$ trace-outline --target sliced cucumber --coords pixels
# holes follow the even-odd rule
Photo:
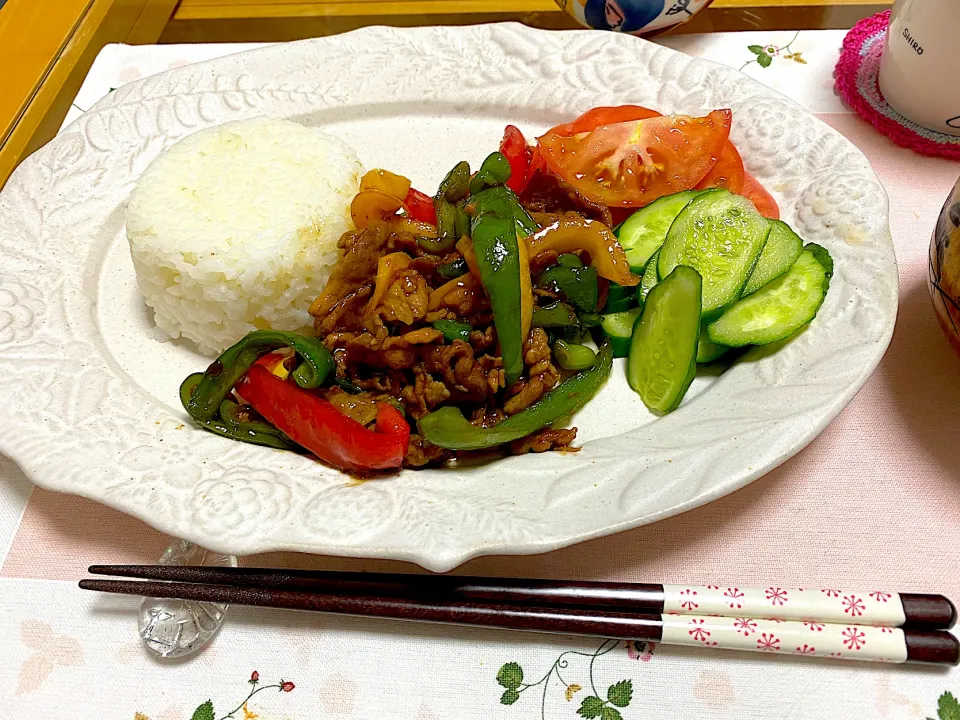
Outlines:
[[[659,413],[667,413],[679,405],[696,372],[696,357],[700,326],[702,283],[699,272],[686,266],[679,266],[651,290],[642,313],[634,326],[627,367],[627,380],[650,410]]]
[[[818,261],[824,268],[826,272],[828,281],[832,278],[834,271],[834,262],[826,248],[814,243],[808,243],[803,249],[810,251]]]
[[[709,339],[713,342],[736,347],[752,344],[759,345],[766,344],[787,338],[814,318],[826,295],[832,270],[832,260],[826,250],[811,243],[805,248],[789,271],[751,295],[737,302],[708,326]]]
[[[704,191],[690,190],[665,196],[636,211],[621,225],[617,236],[631,266],[637,269],[645,267],[652,256],[663,243],[670,227],[677,216],[692,199]]]
[[[751,294],[788,271],[792,266],[799,256],[803,248],[803,241],[787,224],[777,220],[770,220],[771,229],[761,253],[742,291],[743,297]]]
[[[701,274],[703,285],[702,312],[706,317],[714,317],[738,299],[763,247],[770,228],[768,221],[759,214],[749,200],[724,190],[717,190],[696,196],[679,214],[670,229],[658,258],[658,274],[662,278],[670,274],[677,266],[686,265],[695,269]]]
[[[696,360],[697,363],[709,363],[717,359],[731,349],[729,346],[717,344],[710,340],[708,334],[707,326],[702,324],[698,341]]]
[[[658,283],[658,260],[660,251],[658,248],[648,262],[636,291],[638,300],[643,303],[650,291]]]
[[[632,333],[636,319],[643,310],[639,307],[624,311],[601,315],[601,328],[606,337],[610,339],[612,349],[615,357],[624,357],[628,355]]]

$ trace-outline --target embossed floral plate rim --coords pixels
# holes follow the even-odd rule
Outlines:
[[[738,489],[798,452],[830,422],[868,378],[891,340],[897,305],[897,273],[889,231],[887,197],[865,158],[850,142],[792,102],[732,69],[627,36],[589,31],[550,32],[503,24],[410,29],[368,28],[339,36],[274,46],[161,73],[115,90],[17,169],[0,196],[0,376],[8,410],[0,447],[40,486],[85,496],[139,517],[160,530],[218,551],[240,555],[279,550],[411,560],[433,570],[447,570],[479,554],[541,552],[655,521],[698,506]],[[545,125],[596,105],[628,102],[689,114],[724,106],[735,111],[732,135],[750,171],[775,193],[785,218],[807,239],[828,246],[837,264],[831,290],[814,324],[777,352],[756,349],[672,415],[588,442],[577,455],[554,453],[508,458],[489,465],[414,472],[359,484],[307,458],[223,440],[191,427],[173,399],[162,403],[139,386],[107,349],[96,318],[104,313],[100,269],[122,222],[122,208],[134,179],[161,149],[198,128],[257,114],[301,118],[442,107],[456,118],[486,113]],[[596,398],[601,417],[625,406],[626,395]]]

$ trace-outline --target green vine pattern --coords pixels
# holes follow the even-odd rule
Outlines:
[[[554,677],[562,685],[566,701],[572,701],[575,695],[583,689],[582,685],[568,681],[563,672],[569,668],[569,656],[589,657],[587,683],[590,694],[582,698],[577,713],[581,718],[607,720],[623,720],[621,710],[629,706],[633,696],[632,681],[626,678],[608,686],[603,694],[597,688],[594,675],[594,666],[597,659],[611,652],[622,643],[618,640],[604,640],[594,652],[567,651],[559,655],[546,673],[536,682],[524,683],[524,672],[522,666],[516,662],[508,662],[501,666],[495,678],[504,691],[499,699],[502,704],[511,705],[517,702],[522,694],[534,688],[539,688],[541,720],[546,720],[546,704],[549,688]]]
[[[756,56],[756,57],[744,63],[740,68],[741,71],[750,65],[756,63],[762,68],[766,68],[771,65],[775,57],[780,57],[801,64],[807,64],[807,60],[803,58],[801,53],[791,51],[792,46],[799,36],[799,30],[790,42],[784,46],[780,47],[772,44],[760,45],[752,45],[748,46],[748,50]]]
[[[960,720],[960,702],[951,692],[947,691],[942,694],[938,699],[937,718],[927,717],[927,720]]]
[[[212,700],[208,700],[202,703],[196,708],[191,716],[190,720],[231,720],[241,717],[237,714],[242,712],[242,716],[242,720],[251,720],[260,717],[247,708],[247,703],[253,696],[268,690],[275,690],[280,693],[291,692],[295,687],[294,682],[282,680],[271,684],[261,684],[258,671],[254,670],[248,682],[251,687],[246,697],[235,707],[224,715],[218,716],[215,711]],[[136,712],[133,720],[149,720],[149,717],[142,713]]]
[[[281,680],[276,683],[267,685],[260,685],[259,674],[255,669],[247,682],[252,686],[246,698],[232,710],[218,720],[229,720],[236,717],[237,713],[243,711],[245,716],[250,714],[246,711],[246,703],[255,695],[264,691],[274,689],[280,692],[291,692],[295,687],[293,682]],[[217,720],[212,701],[208,700],[194,711],[191,720]]]

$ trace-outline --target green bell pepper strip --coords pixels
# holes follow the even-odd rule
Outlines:
[[[299,447],[283,432],[269,423],[244,418],[242,414],[242,406],[228,398],[221,403],[219,410],[219,418],[226,424],[232,427],[236,434],[232,436],[259,444],[263,444],[284,449],[298,449]]]
[[[494,214],[488,214],[474,219],[472,226],[472,237],[483,286],[490,299],[497,335],[500,342],[505,374],[506,387],[512,386],[523,372],[523,341],[521,325],[521,295],[519,247],[513,218]]]
[[[522,438],[578,411],[594,396],[610,375],[612,366],[612,352],[609,343],[600,346],[594,366],[579,372],[561,383],[528,408],[490,427],[484,428],[475,426],[465,419],[460,410],[453,406],[445,406],[420,418],[418,425],[421,436],[431,443],[450,450],[475,450],[489,448]]]
[[[475,195],[487,188],[503,185],[509,180],[511,173],[510,163],[502,153],[493,151],[483,162],[479,170],[470,181],[469,190],[471,195]]]
[[[433,322],[433,327],[437,330],[443,333],[444,339],[450,342],[458,340],[468,341],[472,327],[467,323],[443,319]]]
[[[570,268],[582,268],[583,264],[579,257],[574,253],[564,253],[559,255],[557,259],[559,265]]]
[[[221,436],[253,444],[287,450],[299,450],[299,446],[294,443],[281,431],[269,424],[256,421],[241,421],[238,415],[239,405],[231,400],[225,398],[219,407],[220,416],[205,421],[195,420],[204,429]],[[204,376],[204,373],[193,373],[186,378],[180,387],[181,401],[186,408]]]
[[[460,236],[457,231],[459,213],[456,203],[468,194],[470,183],[470,167],[466,161],[461,161],[452,168],[440,183],[437,193],[434,198],[437,221],[438,239],[418,238],[418,244],[426,251],[433,254],[444,254],[453,248]],[[464,226],[462,218],[459,225]]]
[[[516,223],[518,233],[524,237],[534,234],[539,230],[539,226],[521,205],[517,196],[511,189],[502,186],[488,188],[469,198],[466,207],[468,213],[472,216],[493,204],[508,206],[511,210]]]
[[[458,206],[455,209],[454,232],[455,239],[459,240],[459,238],[469,235],[470,229],[470,218],[462,208]]]
[[[551,338],[551,342],[560,340],[571,345],[579,345],[592,336],[584,332],[583,327],[579,326],[572,326],[556,329],[553,333],[555,337]]]
[[[288,347],[293,348],[303,361],[294,374],[294,379],[299,386],[306,389],[318,388],[336,367],[331,354],[320,339],[283,331],[261,330],[249,333],[237,343],[223,352],[207,369],[195,390],[183,405],[193,418],[201,422],[210,421],[215,417],[222,401],[227,398],[232,389],[260,357],[281,348]]]
[[[468,194],[470,182],[470,167],[468,161],[459,161],[448,173],[440,183],[435,199],[443,199],[452,204],[456,203]]]
[[[442,199],[437,199],[435,203],[438,233],[438,238],[418,237],[416,242],[425,252],[435,255],[443,255],[453,250],[458,239],[456,230],[458,211],[456,206]]]
[[[558,301],[547,306],[535,306],[533,310],[532,326],[545,328],[562,327],[579,327],[580,323],[576,313],[572,307],[565,303]]]
[[[609,286],[606,302],[602,310],[605,314],[623,311],[636,306],[637,302],[637,289],[634,287],[622,286],[612,283]]]
[[[463,258],[458,258],[451,262],[442,264],[437,267],[437,272],[444,280],[452,280],[470,271],[467,264]]]
[[[560,367],[566,370],[581,370],[589,368],[594,365],[596,358],[596,354],[593,349],[585,345],[580,344],[568,343],[563,340],[557,340],[553,346],[554,355]]]
[[[490,300],[505,373],[506,388],[512,386],[523,372],[523,335],[521,325],[522,294],[520,273],[521,263],[516,217],[522,210],[514,194],[506,188],[496,187],[482,192],[472,199],[471,237],[482,284]],[[506,194],[495,192],[503,189]]]
[[[332,383],[349,394],[354,395],[362,393],[363,389],[355,384],[346,379],[337,377],[333,377],[331,381]]]
[[[536,277],[534,284],[538,287],[548,289],[563,295],[566,300],[580,311],[587,312],[596,312],[599,295],[598,276],[597,269],[591,266],[585,267],[572,267],[565,265],[557,264],[547,268]]]

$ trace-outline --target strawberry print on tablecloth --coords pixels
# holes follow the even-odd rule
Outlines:
[[[599,658],[606,656],[605,661],[609,661],[611,652],[621,646],[621,640],[604,640],[593,653],[571,650],[561,653],[546,672],[537,679],[527,676],[521,664],[515,661],[505,663],[498,670],[495,679],[503,690],[499,698],[502,705],[512,705],[518,702],[525,693],[539,699],[541,720],[546,720],[545,710],[548,699],[559,692],[567,703],[578,702],[570,706],[582,718],[601,718],[605,720],[622,720],[621,710],[630,706],[634,693],[632,679],[622,679],[608,686],[604,692],[595,674]],[[644,644],[640,659],[648,662],[652,654],[654,643]],[[630,642],[626,642],[628,657],[634,658],[638,647]],[[571,662],[581,661],[571,668]]]
[[[230,718],[238,718],[241,711],[245,719],[252,720],[261,716],[251,710],[249,704],[253,697],[265,691],[276,691],[280,693],[288,693],[293,691],[296,687],[295,683],[282,679],[272,684],[261,684],[258,670],[253,670],[248,683],[250,687],[245,698],[231,710],[224,714],[216,712],[213,700],[209,699],[202,702],[192,713],[189,720],[226,720]],[[141,712],[136,712],[134,716],[135,720],[150,720],[150,716]]]

